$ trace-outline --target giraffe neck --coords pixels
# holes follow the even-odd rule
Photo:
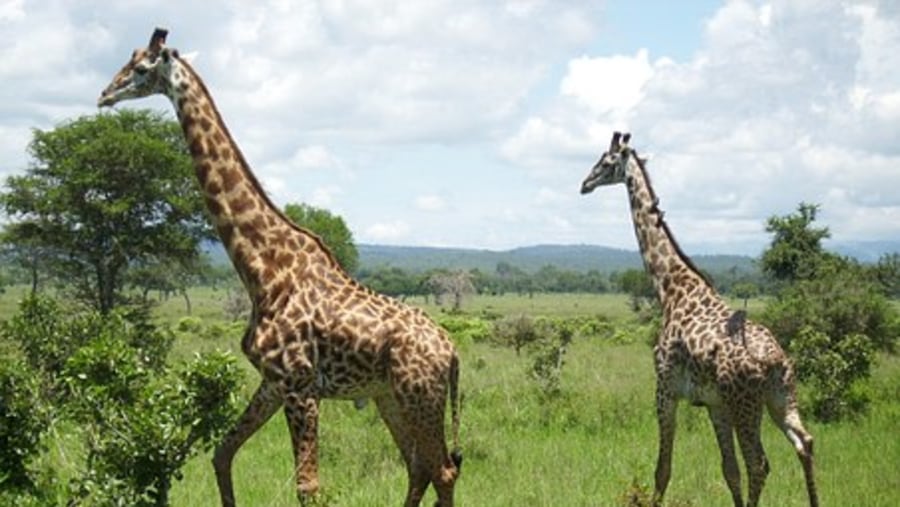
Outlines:
[[[274,238],[284,238],[286,230],[295,242],[294,248],[305,250],[324,250],[317,238],[293,225],[271,201],[262,188],[227,129],[208,90],[194,70],[183,60],[176,58],[172,68],[167,94],[175,108],[191,154],[202,193],[216,229],[240,277],[252,294],[262,285],[257,254]],[[301,234],[291,234],[291,230]]]
[[[679,289],[694,287],[703,290],[711,290],[709,283],[692,262],[680,249],[663,218],[663,214],[658,207],[658,201],[642,162],[633,154],[630,158],[626,181],[635,231],[644,263],[649,272],[664,310],[671,306]]]

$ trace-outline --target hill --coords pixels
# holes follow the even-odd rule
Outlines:
[[[411,271],[422,271],[430,269],[477,269],[489,272],[494,271],[498,263],[504,262],[532,273],[547,265],[554,265],[563,269],[583,272],[594,270],[607,273],[632,268],[643,268],[639,252],[595,245],[542,245],[523,247],[502,251],[474,249],[398,246],[359,244],[360,266],[365,269],[389,266]],[[751,258],[747,256],[725,255],[697,255],[692,257],[701,269],[716,272],[725,271],[735,266],[742,271],[751,271],[756,269]]]

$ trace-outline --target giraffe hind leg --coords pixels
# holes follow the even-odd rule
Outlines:
[[[407,470],[408,478],[408,488],[404,506],[418,506],[430,481],[427,473],[423,473],[417,465],[415,441],[399,404],[391,393],[375,397],[375,402],[382,419],[385,423],[392,437],[399,449]]]
[[[717,407],[715,408],[708,408],[708,414],[714,429],[720,451],[722,472],[733,499],[735,506],[740,507],[743,505],[742,497],[740,472],[735,454],[734,443],[733,428],[730,419],[722,408]]]
[[[762,409],[760,405],[740,421],[737,432],[748,475],[748,507],[756,507],[769,472],[769,466],[760,437]]]
[[[302,504],[314,496],[319,490],[318,469],[318,398],[301,394],[288,394],[285,398],[284,412],[287,420],[287,424],[290,431],[295,462],[295,477],[297,497]]]
[[[800,418],[793,389],[786,385],[781,392],[776,393],[769,398],[767,405],[770,416],[773,421],[781,430],[793,446],[802,465],[810,507],[819,507],[818,496],[814,478],[813,449],[813,438],[804,427]]]

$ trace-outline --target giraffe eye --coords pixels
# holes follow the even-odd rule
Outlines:
[[[145,67],[141,66],[137,66],[134,68],[134,72],[140,75],[145,75],[148,69]]]

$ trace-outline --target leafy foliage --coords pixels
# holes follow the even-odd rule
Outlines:
[[[855,334],[843,336],[840,340],[834,341],[827,335],[810,327],[804,327],[795,339],[793,345],[798,377],[803,381],[808,382],[812,388],[809,401],[814,417],[821,421],[832,421],[841,419],[864,411],[869,402],[869,398],[864,381],[869,377],[874,357],[874,349],[871,341],[865,335]]]
[[[25,365],[13,360],[1,360],[0,365],[0,490],[10,489],[29,489],[35,487],[27,468],[30,460],[41,450],[41,436],[49,420],[49,416],[41,402],[40,384],[37,378]]]
[[[824,421],[838,420],[862,411],[867,405],[866,382],[870,375],[874,349],[893,350],[900,332],[900,321],[895,310],[884,296],[882,287],[872,281],[867,269],[853,262],[823,250],[818,242],[827,235],[827,229],[816,229],[811,226],[819,207],[802,203],[797,214],[769,220],[769,231],[776,233],[772,247],[763,254],[764,269],[788,283],[766,307],[762,319],[792,354],[797,364],[798,376],[812,387],[809,397],[814,417]]]
[[[538,340],[539,336],[539,332],[534,320],[531,316],[524,314],[506,317],[495,321],[493,328],[493,334],[495,342],[504,345],[512,347],[518,356],[521,353],[522,349]]]
[[[47,270],[74,287],[76,296],[105,314],[121,301],[125,274],[133,264],[189,259],[197,257],[199,241],[210,233],[203,211],[203,202],[195,187],[192,167],[179,125],[156,113],[123,109],[115,113],[81,117],[62,124],[49,131],[35,130],[28,149],[32,162],[25,175],[6,178],[7,191],[0,196],[0,205],[11,219],[3,236],[4,241],[21,263],[37,271]]]
[[[544,338],[536,342],[532,348],[533,363],[531,369],[531,376],[537,382],[542,399],[549,400],[559,395],[561,390],[561,375],[564,362],[564,357],[574,337],[574,328],[567,321],[543,319],[539,323],[540,329],[537,333]]]
[[[343,218],[324,209],[302,203],[300,204],[288,204],[284,210],[285,214],[298,225],[310,230],[320,237],[335,256],[345,271],[352,273],[357,270],[359,263],[359,255],[351,233]]]
[[[437,318],[437,323],[449,332],[454,342],[458,345],[466,345],[472,343],[483,342],[488,340],[491,334],[490,323],[480,318],[474,317],[465,317],[454,315],[448,315],[444,314]]]
[[[616,281],[620,291],[629,295],[633,312],[639,312],[648,307],[658,307],[658,296],[652,280],[648,273],[644,270],[630,269],[619,274]]]
[[[816,268],[825,252],[821,244],[822,240],[831,236],[828,228],[816,228],[812,227],[820,208],[817,204],[800,203],[796,213],[781,217],[777,216],[770,217],[767,222],[766,231],[774,235],[769,248],[761,255],[761,266],[764,273],[780,281],[790,281],[810,279],[816,272]]]
[[[900,297],[900,253],[893,253],[883,255],[872,269],[875,279],[880,286],[887,297],[896,298]]]
[[[237,415],[236,391],[241,377],[234,358],[228,354],[212,353],[196,357],[192,362],[172,367],[164,364],[173,333],[153,327],[145,314],[118,310],[104,316],[95,311],[71,314],[55,302],[42,297],[30,297],[22,303],[20,312],[2,327],[3,340],[17,345],[24,360],[21,367],[5,362],[0,365],[0,389],[4,390],[1,416],[5,422],[0,437],[11,443],[0,455],[4,465],[4,479],[23,485],[31,481],[30,471],[24,468],[29,456],[40,450],[47,413],[74,422],[82,439],[86,462],[69,484],[69,505],[119,505],[138,506],[165,505],[172,480],[179,478],[179,470],[189,457],[209,447]],[[27,494],[16,501],[33,498]]]

